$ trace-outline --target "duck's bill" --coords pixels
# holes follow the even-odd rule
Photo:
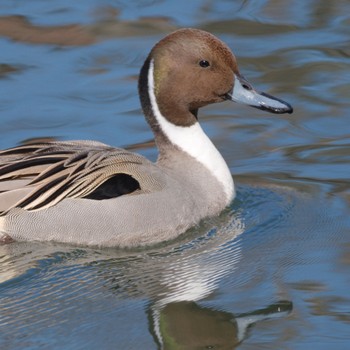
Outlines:
[[[261,92],[257,92],[251,85],[243,76],[239,75],[235,75],[235,81],[234,88],[232,93],[226,94],[226,99],[231,100],[235,102],[248,105],[252,107],[278,114],[287,113],[292,113],[293,109],[291,105],[284,101],[268,94]]]

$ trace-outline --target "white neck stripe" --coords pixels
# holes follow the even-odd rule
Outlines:
[[[216,178],[223,186],[223,189],[227,197],[227,205],[234,198],[234,186],[231,174],[224,159],[204,132],[198,122],[188,127],[178,126],[171,123],[162,115],[159,109],[154,92],[154,63],[151,59],[148,74],[148,92],[153,113],[160,127],[169,140],[172,143],[204,165]]]

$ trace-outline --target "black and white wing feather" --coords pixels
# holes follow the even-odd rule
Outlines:
[[[148,176],[144,169],[148,167],[152,168],[153,164],[143,157],[123,149],[113,148],[98,142],[84,141],[74,141],[70,142],[49,142],[28,144],[5,150],[0,152],[0,212],[5,215],[10,209],[17,207],[29,210],[37,210],[51,207],[66,198],[85,198],[93,200],[102,200],[129,194],[141,190],[147,191],[147,187],[152,187],[153,190],[162,187],[152,176]]]

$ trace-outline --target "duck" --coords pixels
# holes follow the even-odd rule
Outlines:
[[[183,28],[170,33],[153,46],[141,69],[138,82],[138,90],[143,113],[153,133],[158,152],[157,162],[153,162],[138,154],[96,141],[68,141],[46,140],[23,144],[0,151],[0,242],[7,243],[18,241],[43,241],[102,247],[139,247],[150,246],[177,238],[189,229],[199,224],[201,220],[219,215],[235,199],[235,186],[230,170],[222,156],[199,124],[198,112],[201,107],[226,101],[239,103],[277,114],[292,113],[293,109],[289,103],[266,93],[257,91],[239,71],[236,58],[227,45],[213,34],[199,29]]]

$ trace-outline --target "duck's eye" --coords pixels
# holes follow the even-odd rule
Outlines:
[[[210,66],[210,63],[209,62],[205,60],[201,60],[199,63],[199,64],[202,68],[206,68]]]

